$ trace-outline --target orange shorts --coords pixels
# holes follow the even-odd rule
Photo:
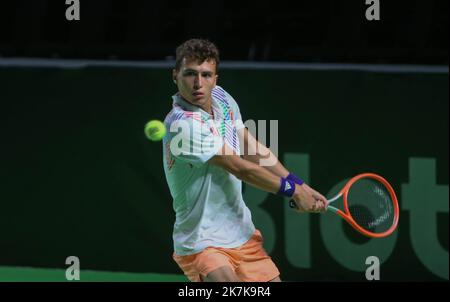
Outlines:
[[[239,247],[233,248],[209,247],[198,253],[184,256],[173,254],[173,258],[178,265],[191,282],[199,282],[211,272],[221,267],[226,266],[230,267],[242,281],[249,282],[266,282],[271,280],[280,275],[279,271],[269,256],[268,256],[263,247],[263,239],[259,230],[255,230],[254,234],[246,243]]]

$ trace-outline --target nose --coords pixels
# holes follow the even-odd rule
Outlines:
[[[196,89],[198,89],[202,88],[202,78],[201,74],[200,74],[196,76],[194,82],[194,88]]]

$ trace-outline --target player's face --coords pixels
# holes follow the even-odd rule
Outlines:
[[[211,109],[211,102],[212,98],[211,96],[212,90],[215,86],[217,81],[216,66],[215,60],[205,61],[201,63],[194,60],[189,60],[183,59],[179,72],[173,71],[173,76],[178,88],[179,92],[184,99],[188,101],[188,102],[201,108],[209,113]]]

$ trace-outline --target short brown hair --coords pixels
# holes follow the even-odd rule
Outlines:
[[[176,59],[175,70],[179,71],[182,61],[184,58],[192,60],[193,59],[201,63],[205,61],[214,60],[216,64],[216,74],[218,70],[219,60],[219,51],[215,44],[207,40],[203,39],[190,39],[185,42],[176,48]]]

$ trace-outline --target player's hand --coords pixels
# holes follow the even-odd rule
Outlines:
[[[314,190],[305,183],[301,185],[296,185],[296,189],[292,198],[296,204],[298,212],[305,212],[316,213],[325,212],[327,208],[328,203],[325,197],[321,194]]]
[[[312,195],[316,200],[316,202],[318,202],[320,206],[320,212],[326,212],[328,206],[328,202],[327,198],[315,190],[311,188],[307,185],[305,184],[307,188],[308,189],[309,189]],[[323,207],[323,211],[322,211],[322,207]]]

